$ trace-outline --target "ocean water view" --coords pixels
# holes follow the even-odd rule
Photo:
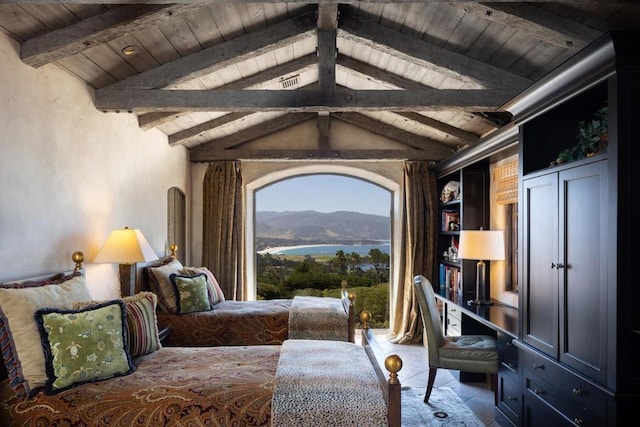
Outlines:
[[[377,244],[349,245],[335,245],[331,244],[319,245],[304,245],[284,247],[270,248],[259,251],[260,254],[265,254],[269,253],[273,255],[280,254],[286,255],[319,256],[333,256],[340,250],[344,251],[345,254],[350,254],[354,252],[362,256],[367,256],[372,249],[378,249],[385,253],[390,254],[390,244],[388,241]]]

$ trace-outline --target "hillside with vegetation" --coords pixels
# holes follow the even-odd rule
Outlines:
[[[257,254],[257,293],[258,299],[292,298],[297,295],[307,296],[340,297],[342,281],[346,281],[348,291],[355,294],[355,308],[357,314],[366,309],[372,313],[371,327],[384,328],[388,327],[389,264],[390,260],[389,254],[373,248],[366,257],[355,253],[348,254],[341,250],[337,251],[334,257],[327,260],[319,261],[310,256],[295,256],[264,254]],[[365,264],[371,267],[365,270],[361,267]]]
[[[372,244],[382,240],[389,240],[390,232],[390,218],[384,216],[342,211],[327,213],[312,211],[287,211],[283,212],[263,211],[256,212],[255,221],[256,249],[260,250],[272,247],[318,244]]]

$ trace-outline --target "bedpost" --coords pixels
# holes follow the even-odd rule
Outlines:
[[[349,342],[355,343],[355,303],[354,305],[355,293],[349,293],[348,296],[349,301],[348,320],[348,338]]]
[[[401,385],[398,377],[398,373],[402,367],[402,361],[400,357],[394,354],[387,356],[384,360],[385,367],[389,372],[388,380],[380,365],[382,358],[383,352],[369,326],[369,322],[371,318],[371,313],[365,310],[361,312],[360,317],[362,330],[362,343],[378,377],[387,403],[389,427],[401,427]]]
[[[401,426],[401,385],[398,378],[398,372],[402,367],[402,361],[400,357],[394,354],[393,354],[385,358],[385,367],[390,373],[388,383],[389,390],[388,401],[388,419],[390,427]]]
[[[72,259],[75,263],[74,271],[77,271],[82,270],[82,263],[84,260],[84,256],[83,252],[79,251],[77,251],[72,254]]]

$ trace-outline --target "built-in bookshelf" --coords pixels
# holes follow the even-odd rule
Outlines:
[[[460,230],[470,230],[483,228],[488,229],[489,221],[489,198],[488,163],[480,162],[449,174],[438,177],[438,188],[440,192],[439,209],[440,226],[437,238],[438,273],[438,282],[435,291],[450,300],[457,302],[475,298],[475,274],[476,261],[470,260],[460,260],[457,255],[460,235]]]

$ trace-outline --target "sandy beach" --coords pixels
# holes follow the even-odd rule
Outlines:
[[[257,253],[262,255],[267,254],[278,254],[282,251],[284,250],[295,249],[299,249],[309,247],[333,246],[335,245],[333,244],[313,244],[311,245],[306,245],[288,246],[276,247],[272,248],[268,248],[258,251]]]

